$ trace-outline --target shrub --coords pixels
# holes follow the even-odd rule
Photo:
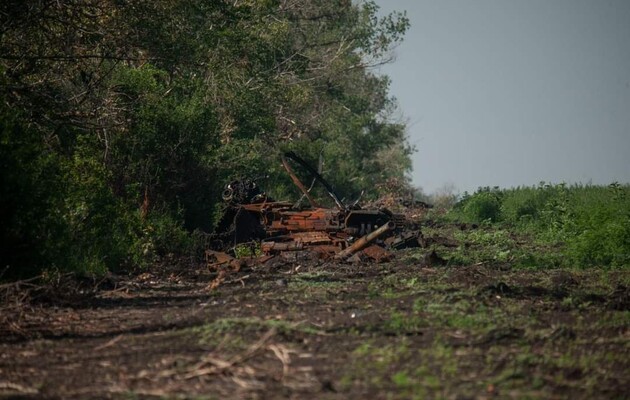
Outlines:
[[[570,206],[571,222],[567,227],[567,253],[571,260],[583,266],[617,266],[630,265],[630,186],[621,186],[617,184],[611,184],[608,188],[591,186],[574,188],[572,200]]]
[[[584,266],[619,266],[630,265],[630,219],[626,218],[625,221],[611,220],[592,225],[576,236],[567,242],[567,251],[571,258],[578,264]]]
[[[501,216],[504,221],[516,224],[528,224],[538,219],[550,195],[549,191],[541,187],[537,188],[531,188],[525,187],[505,191],[502,199],[501,210]]]
[[[476,193],[467,199],[466,200],[462,208],[463,218],[468,222],[480,223],[486,221],[496,222],[500,220],[500,209],[501,205],[498,192],[493,191],[482,191]]]

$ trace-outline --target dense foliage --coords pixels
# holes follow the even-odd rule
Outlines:
[[[451,213],[451,217],[473,223],[495,223],[499,225],[507,225],[535,236],[537,240],[557,246],[561,249],[564,256],[562,263],[577,266],[630,266],[630,186],[614,183],[608,186],[578,185],[568,186],[564,184],[552,185],[542,183],[536,187],[523,187],[505,190],[482,188],[472,195],[465,195]]]
[[[46,268],[81,271],[102,271],[127,266],[147,265],[163,254],[188,249],[194,244],[188,232],[197,229],[210,230],[218,212],[218,196],[224,183],[237,176],[266,177],[261,184],[277,197],[293,195],[292,188],[280,168],[278,154],[292,149],[310,161],[323,160],[323,173],[346,199],[354,198],[363,190],[373,197],[379,184],[391,179],[405,180],[411,165],[403,125],[389,120],[394,104],[388,94],[388,78],[372,73],[370,67],[386,61],[393,45],[400,41],[409,24],[403,13],[380,17],[372,0],[353,4],[350,0],[136,0],[132,1],[110,0],[5,0],[0,6],[0,162],[1,262],[7,276],[29,275]]]

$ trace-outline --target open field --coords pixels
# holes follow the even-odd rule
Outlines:
[[[242,272],[230,278],[214,292],[206,289],[211,278],[203,266],[169,267],[133,277],[112,277],[102,282],[98,291],[66,290],[40,294],[27,303],[16,294],[3,305],[0,329],[0,393],[7,398],[215,398],[448,398],[625,398],[630,386],[630,274],[627,269],[512,269],[509,258],[494,260],[489,255],[472,265],[454,265],[419,249],[400,252],[394,262],[376,265],[281,265]],[[444,239],[434,247],[445,260],[482,255],[456,225],[433,228]],[[480,235],[479,230],[468,230],[471,235]]]
[[[483,187],[460,196],[450,184],[429,196],[411,182],[416,148],[422,148],[391,90],[395,85],[380,67],[392,60],[412,22],[404,10],[380,10],[378,0],[222,1],[8,1],[0,9],[0,399],[168,399],[283,398],[306,399],[630,398],[630,184],[627,177],[608,185],[549,183],[515,188]],[[475,165],[456,155],[465,145],[465,154],[495,168],[479,182],[500,178],[495,171],[512,172],[512,159],[496,156],[497,136],[481,142],[470,137],[433,152],[460,171]],[[579,154],[600,155],[612,113],[606,107],[604,123],[586,143],[599,145],[580,154],[575,135],[557,143],[570,159],[580,160]],[[413,174],[439,182],[440,161]],[[373,239],[355,264],[336,262]],[[468,144],[479,144],[496,154],[485,158]],[[585,163],[579,170],[583,180],[592,174]],[[518,110],[542,127],[545,120]],[[500,138],[519,133],[509,125]],[[604,169],[615,160],[609,157],[598,164]],[[468,131],[453,111],[451,119]],[[515,171],[510,183],[525,179]],[[296,261],[301,254],[318,260]],[[614,155],[626,149],[616,144]]]

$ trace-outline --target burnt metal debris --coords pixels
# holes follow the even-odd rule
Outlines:
[[[226,186],[222,196],[225,203],[225,211],[211,239],[210,248],[205,254],[210,268],[223,271],[227,269],[236,270],[249,263],[262,263],[279,256],[284,260],[314,259],[331,259],[339,261],[386,261],[392,258],[390,250],[411,247],[420,247],[424,243],[420,229],[402,214],[393,213],[386,208],[361,208],[356,202],[351,205],[344,204],[333,188],[315,169],[294,153],[290,152],[282,155],[282,164],[292,180],[311,205],[304,207],[299,207],[290,202],[276,200],[267,195],[253,180],[245,179],[232,181]],[[320,183],[335,204],[334,208],[322,207],[295,173],[290,162],[298,165],[315,181]],[[238,258],[236,249],[251,247],[250,257]]]

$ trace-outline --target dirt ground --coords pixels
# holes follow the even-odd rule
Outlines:
[[[501,265],[434,266],[417,250],[405,250],[392,263],[367,265],[301,265],[297,263],[248,270],[229,277],[216,291],[207,290],[211,277],[203,265],[164,268],[132,277],[109,277],[94,291],[88,282],[68,290],[58,290],[26,300],[19,290],[2,305],[0,321],[0,398],[222,399],[227,398],[273,399],[422,398],[471,399],[500,398],[628,398],[630,391],[630,304],[627,286],[630,274],[625,270],[610,271],[592,270],[512,270]]]

